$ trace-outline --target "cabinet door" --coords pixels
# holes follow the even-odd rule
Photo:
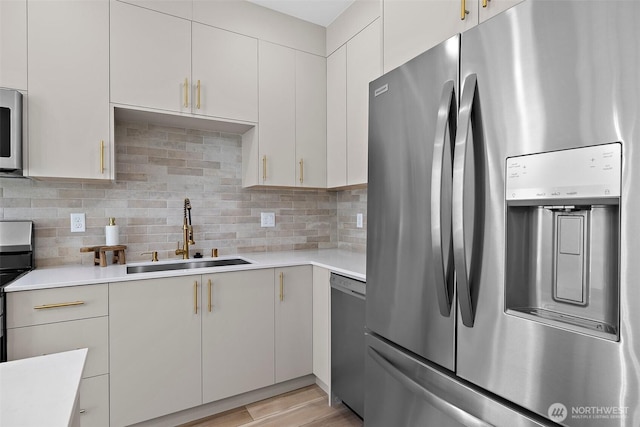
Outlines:
[[[479,15],[479,22],[483,22],[490,18],[515,5],[525,0],[480,0]]]
[[[368,121],[368,101],[369,83],[381,75],[382,65],[381,45],[382,41],[381,24],[380,19],[377,19],[347,43],[347,185],[367,184]]]
[[[14,360],[83,348],[89,349],[83,373],[83,378],[109,373],[108,330],[108,317],[101,317],[16,328],[7,330],[7,339],[10,344],[8,348],[8,360]]]
[[[190,112],[192,100],[190,92],[191,82],[191,22],[186,20],[116,1],[111,3],[111,102],[177,112]]]
[[[201,317],[199,305],[200,276],[179,277],[143,280],[109,284],[110,404],[110,415],[111,425],[128,425],[202,404],[201,375]]]
[[[327,188],[347,186],[347,112],[346,108],[347,74],[346,43],[327,58]]]
[[[330,357],[331,351],[330,342],[330,315],[331,311],[330,302],[330,272],[326,269],[314,266],[313,269],[313,374],[325,385],[330,388],[331,384],[330,369],[331,363]],[[325,390],[329,396],[330,394],[329,390]]]
[[[313,332],[312,321],[312,294],[313,296],[311,266],[301,266],[275,269],[275,305],[275,379],[277,383],[313,373],[313,363],[312,336]]]
[[[203,276],[202,364],[203,370],[203,404],[274,384],[274,328],[273,269],[223,273]]]
[[[28,1],[28,87],[29,91],[28,110],[29,137],[28,150],[28,174],[33,177],[52,177],[102,179],[114,178],[111,162],[109,100],[109,0],[84,1],[62,0],[58,1]]]
[[[387,72],[403,64],[414,57],[445,40],[478,24],[478,0],[465,0],[467,13],[464,20],[461,19],[461,0],[384,0],[384,72]]]
[[[295,81],[296,129],[296,186],[326,188],[327,179],[326,166],[326,119],[327,111],[326,106],[327,94],[326,89],[327,81],[326,58],[299,51],[295,51],[296,69]]]
[[[295,113],[295,50],[267,42],[259,41],[259,163],[261,184],[273,186],[295,186]]]
[[[109,427],[109,375],[101,375],[93,377],[82,379],[80,385],[79,409],[80,413],[80,427]]]
[[[10,88],[25,91],[27,90],[27,4],[26,0],[5,0],[0,2],[0,87]]]
[[[194,92],[193,113],[198,114],[254,122],[258,122],[258,41],[253,38],[196,23],[192,23],[192,44],[193,68],[192,72]],[[200,81],[200,93],[198,93],[197,81]]]

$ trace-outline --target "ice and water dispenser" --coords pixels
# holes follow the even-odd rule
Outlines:
[[[614,340],[619,340],[619,299],[621,160],[621,143],[601,145],[512,157],[506,159],[506,263],[505,308],[507,313],[577,332]]]

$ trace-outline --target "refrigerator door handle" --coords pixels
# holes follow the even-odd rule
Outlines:
[[[491,425],[458,407],[432,392],[428,390],[405,374],[377,351],[369,346],[367,350],[370,357],[389,374],[401,384],[414,394],[420,397],[428,403],[465,426],[474,427],[491,427]]]
[[[481,231],[476,226],[472,237],[471,252],[469,258],[470,264],[467,260],[465,225],[465,181],[467,157],[471,138],[479,139],[482,135],[473,135],[473,131],[478,123],[472,123],[472,119],[477,122],[480,113],[474,111],[477,93],[477,74],[470,74],[465,80],[461,96],[459,114],[459,126],[455,141],[453,172],[452,211],[453,244],[454,260],[458,290],[458,300],[463,324],[468,327],[473,327],[474,321],[474,307],[472,299],[472,283],[474,267],[479,261],[474,258],[479,256],[477,246],[481,238],[477,234]],[[474,208],[474,222],[478,224],[483,211],[476,200]],[[479,175],[477,170],[474,179],[474,185],[480,184],[477,180]],[[480,144],[477,139],[472,145]]]
[[[439,309],[442,316],[449,317],[453,296],[453,273],[452,269],[453,253],[451,241],[452,236],[449,224],[444,229],[442,206],[449,207],[451,195],[442,188],[446,184],[444,174],[445,158],[450,161],[452,154],[452,142],[456,134],[456,114],[457,110],[454,86],[454,82],[450,80],[444,84],[438,112],[435,134],[431,182],[431,226],[433,265]],[[448,239],[448,257],[443,253],[444,239]]]

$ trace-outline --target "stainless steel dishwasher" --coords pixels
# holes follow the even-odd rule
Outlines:
[[[365,363],[365,337],[364,333],[365,321],[365,304],[366,286],[364,282],[333,273],[330,278],[331,290],[331,390],[333,402],[340,400],[362,418],[364,414],[364,385]]]

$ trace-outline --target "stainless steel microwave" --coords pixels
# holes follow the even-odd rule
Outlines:
[[[22,99],[22,95],[19,91],[11,89],[0,88],[0,176],[22,176],[22,116],[23,112]]]

